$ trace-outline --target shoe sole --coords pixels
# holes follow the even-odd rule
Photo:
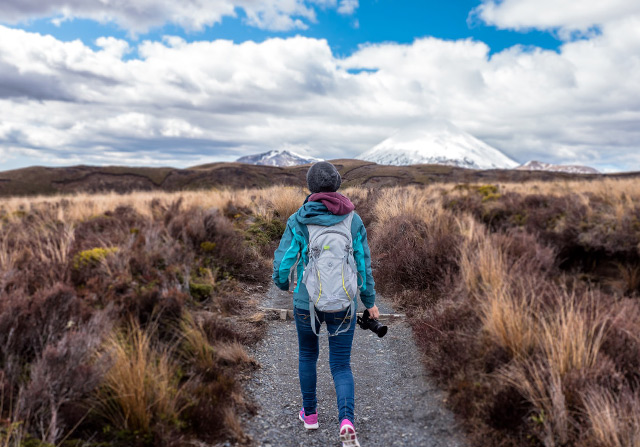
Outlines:
[[[345,430],[340,432],[340,439],[344,447],[361,447],[357,439],[357,435],[352,427],[347,426]]]
[[[307,424],[306,422],[300,414],[299,412],[299,419],[304,423],[304,427],[308,430],[311,430],[318,429],[319,425],[317,422],[314,424]]]

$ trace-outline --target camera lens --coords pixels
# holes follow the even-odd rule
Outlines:
[[[387,332],[387,326],[383,325],[378,321],[376,320],[370,320],[370,330],[371,330],[377,334],[379,338],[382,338]]]
[[[383,325],[377,320],[369,318],[368,310],[365,310],[362,317],[357,317],[357,322],[360,327],[364,330],[368,329],[374,332],[381,338],[387,333],[387,326]]]

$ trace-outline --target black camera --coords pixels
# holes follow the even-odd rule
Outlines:
[[[368,329],[372,331],[377,334],[380,339],[387,333],[387,326],[383,325],[376,319],[370,318],[368,309],[365,309],[362,317],[357,316],[357,323],[359,324],[360,328],[364,330]]]

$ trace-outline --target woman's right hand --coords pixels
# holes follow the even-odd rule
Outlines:
[[[375,305],[372,307],[367,309],[369,313],[370,318],[377,319],[379,318],[379,311],[376,305]]]

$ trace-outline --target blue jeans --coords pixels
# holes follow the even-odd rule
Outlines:
[[[348,326],[348,330],[336,336],[329,336],[329,361],[335,387],[339,412],[339,421],[347,419],[354,423],[354,380],[350,364],[351,350],[355,327],[355,318],[351,318],[352,321],[346,320],[341,330]],[[313,333],[310,323],[310,314],[308,310],[294,308],[294,312],[299,344],[299,376],[304,410],[307,415],[315,413],[317,409],[316,387],[317,377],[316,366],[319,354],[319,344],[318,337]],[[317,330],[324,321],[332,335],[340,325],[349,309],[341,312],[331,313],[315,311],[320,322],[315,322]]]

